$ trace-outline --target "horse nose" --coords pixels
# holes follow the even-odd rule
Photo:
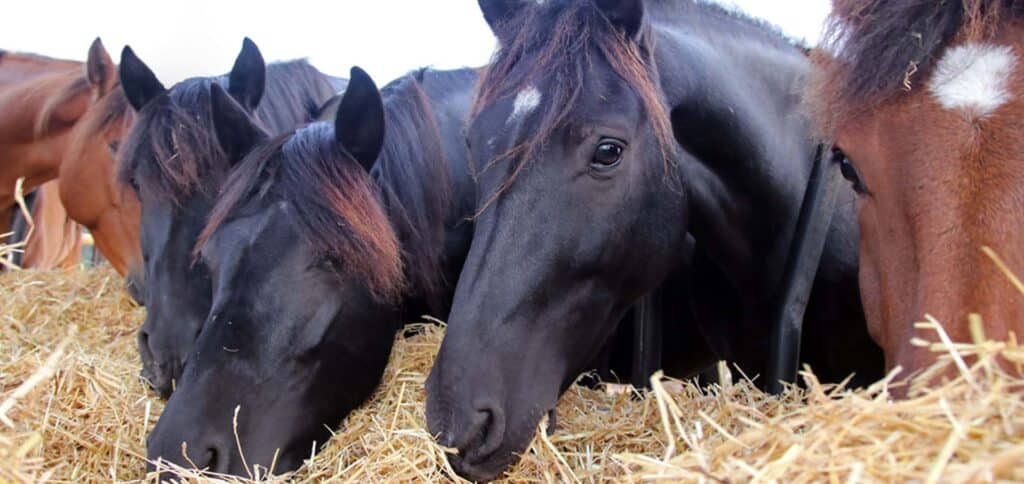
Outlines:
[[[175,482],[176,477],[173,471],[168,472],[168,465],[153,465],[160,461],[189,470],[225,475],[229,473],[231,455],[230,448],[210,438],[206,441],[196,441],[192,442],[184,441],[185,445],[179,443],[175,445],[171,442],[162,443],[158,442],[150,442],[151,449],[155,443],[158,448],[163,444],[168,444],[164,453],[150,453],[150,470],[157,470],[161,471],[157,482]]]

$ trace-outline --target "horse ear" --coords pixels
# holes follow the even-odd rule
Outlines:
[[[233,97],[247,110],[251,112],[257,107],[265,89],[266,66],[264,59],[255,43],[247,37],[243,41],[243,45],[229,75],[228,90]]]
[[[95,100],[100,98],[112,89],[116,83],[117,74],[112,59],[98,36],[92,43],[89,49],[85,69],[86,77],[93,91],[93,99]]]
[[[149,67],[138,58],[129,46],[125,46],[122,52],[119,68],[119,75],[122,87],[129,102],[136,111],[140,111],[148,102],[166,91],[166,90]]]
[[[266,134],[251,118],[242,106],[237,103],[219,84],[215,83],[211,85],[211,109],[215,132],[220,145],[229,156],[232,163],[238,163],[257,143],[266,138]]]
[[[379,155],[383,145],[385,130],[385,122],[383,102],[375,83],[365,71],[358,67],[352,67],[348,86],[337,110],[335,121],[335,136],[340,145],[368,171],[373,165]]]
[[[519,9],[522,8],[523,0],[478,0],[478,4],[482,12],[487,23],[495,34],[514,17]]]
[[[593,0],[598,8],[611,23],[613,25],[623,31],[627,38],[634,38],[639,35],[643,26],[645,10],[643,0]]]

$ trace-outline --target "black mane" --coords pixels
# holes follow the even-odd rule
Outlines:
[[[137,117],[137,124],[125,142],[124,153],[134,153],[141,149],[147,150],[152,156],[135,156],[129,163],[120,163],[119,178],[125,183],[133,183],[160,197],[179,201],[197,191],[212,197],[227,175],[229,164],[224,161],[226,156],[216,139],[211,113],[210,86],[215,82],[227,88],[228,76],[185,79],[173,87],[164,95],[152,101],[151,115]],[[264,94],[254,116],[270,133],[286,132],[308,122],[315,116],[320,104],[335,92],[327,77],[303,60],[268,65]]]
[[[254,199],[287,200],[295,207],[297,227],[302,237],[326,257],[364,274],[377,297],[393,299],[399,292],[413,288],[433,303],[444,283],[440,269],[444,246],[444,222],[448,212],[450,190],[445,161],[435,120],[419,83],[420,75],[414,73],[391,83],[383,88],[386,128],[384,145],[370,176],[337,147],[332,122],[319,122],[269,141],[256,148],[242,161],[229,178],[197,245],[198,250],[221,225],[235,217]]]

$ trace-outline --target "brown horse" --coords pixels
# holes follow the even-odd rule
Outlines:
[[[27,54],[0,52],[0,234],[9,232],[14,211],[14,189],[17,178],[25,177],[24,190],[30,191],[44,182],[57,177],[61,159],[66,148],[70,127],[83,115],[90,103],[90,94],[87,83],[81,73],[81,63]]]
[[[871,337],[884,348],[887,367],[911,372],[923,369],[936,359],[931,350],[911,344],[912,337],[936,341],[936,334],[915,330],[914,323],[929,314],[939,320],[953,341],[972,341],[968,316],[972,311],[982,315],[987,338],[1002,340],[1024,337],[1024,297],[982,249],[988,246],[1004,260],[1011,271],[1024,276],[1024,1],[1018,0],[835,0],[823,52],[815,55],[819,73],[808,96],[815,111],[843,154],[841,169],[859,195],[860,249],[860,284]]]
[[[133,193],[116,181],[115,152],[120,140],[130,129],[133,116],[118,82],[115,65],[98,37],[90,47],[86,63],[54,60],[39,56],[8,53],[0,54],[0,233],[5,233],[13,210],[13,180],[24,175],[26,190],[61,174],[59,186],[60,199],[72,219],[90,230],[98,249],[120,274],[128,276],[130,288],[137,292],[141,283],[141,253],[138,242],[138,203]]]
[[[28,230],[29,222],[19,215],[15,223],[16,239],[26,240],[22,255],[17,262],[22,268],[47,270],[72,268],[77,266],[81,259],[82,241],[82,227],[68,217],[68,213],[60,202],[58,180],[52,180],[43,184],[35,190],[31,205],[31,230]]]
[[[60,165],[60,198],[73,220],[88,228],[97,248],[119,273],[128,277],[130,289],[135,293],[142,288],[142,260],[139,242],[139,202],[131,188],[117,181],[116,152],[123,137],[127,135],[134,121],[134,115],[120,86],[113,61],[101,44],[95,43],[91,49],[86,65],[94,100],[92,105],[71,130],[66,151]]]

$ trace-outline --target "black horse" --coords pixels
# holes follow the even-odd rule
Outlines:
[[[322,103],[335,94],[334,80],[321,73],[304,61],[293,61],[266,66],[258,48],[247,38],[232,70],[227,76],[190,78],[166,90],[148,67],[127,46],[123,51],[119,68],[120,79],[127,98],[137,113],[137,120],[121,149],[119,177],[133,188],[141,203],[141,239],[146,285],[142,299],[147,309],[147,317],[137,335],[144,376],[162,397],[169,395],[192,349],[192,345],[210,309],[212,291],[209,276],[204,267],[192,264],[191,253],[221,184],[234,164],[243,155],[220,145],[214,135],[210,104],[210,87],[214,82],[224,84],[232,96],[272,132],[277,133],[310,121]]]
[[[750,377],[766,373],[770,327],[784,265],[816,147],[808,122],[800,113],[800,90],[810,67],[803,50],[769,28],[708,3],[692,0],[480,0],[481,10],[501,43],[492,65],[482,74],[467,137],[474,163],[487,165],[479,176],[480,206],[470,251],[456,291],[447,334],[428,382],[427,421],[442,444],[459,450],[449,459],[460,475],[481,480],[495,478],[527,446],[541,417],[557,404],[558,397],[605,342],[632,301],[677,272],[688,231],[698,244],[690,276],[697,324],[718,356],[738,364]],[[825,380],[837,381],[856,371],[857,384],[880,377],[883,358],[866,333],[857,287],[856,228],[852,212],[852,194],[845,194],[832,226],[808,311],[804,339],[804,360]]]
[[[326,443],[341,420],[370,395],[382,376],[398,328],[426,312],[445,315],[472,233],[468,220],[475,206],[475,188],[469,168],[463,130],[477,76],[476,70],[441,71],[420,70],[393,82],[379,91],[367,74],[355,67],[333,122],[319,122],[271,139],[228,94],[213,85],[213,117],[221,145],[249,155],[232,171],[196,247],[199,265],[213,278],[213,305],[195,345],[195,351],[148,442],[148,457],[243,476],[256,464],[279,473],[296,469],[315,447]],[[188,459],[182,455],[182,442],[187,443]],[[238,427],[232,427],[236,406]]]

